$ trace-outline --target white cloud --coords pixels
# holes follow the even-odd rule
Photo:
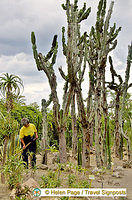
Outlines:
[[[36,101],[40,104],[40,101],[44,96],[47,100],[50,93],[50,90],[46,76],[43,72],[38,72],[33,58],[30,39],[30,34],[33,30],[36,34],[38,50],[43,53],[48,52],[51,46],[52,40],[54,34],[59,34],[58,40],[61,45],[61,27],[66,25],[66,16],[65,11],[61,8],[61,4],[66,2],[64,0],[60,1],[56,0],[1,0],[0,3],[0,26],[2,27],[0,33],[0,73],[6,72],[15,74],[21,77],[24,82],[25,89],[24,92],[28,103]],[[115,0],[114,10],[112,15],[111,24],[115,23],[116,21],[117,27],[122,26],[122,30],[119,34],[118,41],[118,45],[111,55],[112,55],[116,71],[124,77],[125,71],[127,54],[128,50],[127,47],[131,40],[131,24],[130,26],[132,15],[131,9],[132,1],[130,0],[125,1],[123,0]],[[86,2],[88,7],[92,7],[91,13],[89,17],[82,25],[82,31],[89,31],[91,26],[95,24],[97,7],[99,0],[91,0],[87,1],[83,0],[79,0],[79,8],[82,7],[84,2]],[[57,75],[58,85],[58,95],[60,98],[60,102],[62,101],[63,87],[63,82],[59,74],[58,68],[61,64],[66,73],[66,65],[65,58],[62,54],[62,48],[60,45],[56,64],[55,69]],[[86,72],[86,79],[83,85],[83,93],[85,99],[87,97],[88,85],[88,72]],[[106,76],[109,81],[111,77],[109,70],[109,67],[108,65]],[[108,0],[107,6],[110,4],[111,0]]]
[[[44,98],[47,100],[48,100],[50,92],[50,89],[48,81],[46,76],[43,71],[38,72],[36,65],[34,61],[33,56],[28,55],[24,53],[19,53],[21,54],[17,54],[14,56],[6,56],[4,55],[0,56],[0,74],[7,73],[17,75],[23,80],[24,86],[24,90],[23,94],[26,98],[26,100],[28,104],[32,102],[38,102],[39,106],[41,103],[41,99]],[[58,83],[57,88],[60,103],[62,102],[63,86],[63,81],[60,76],[56,69]]]

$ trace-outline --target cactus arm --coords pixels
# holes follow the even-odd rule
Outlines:
[[[106,17],[105,23],[104,26],[104,33],[106,33],[109,27],[109,24],[112,13],[114,4],[114,1],[112,1],[109,8],[108,13]]]
[[[108,53],[114,49],[116,48],[117,44],[117,40],[116,40],[112,43],[112,47],[110,49],[109,47],[107,52]]]
[[[77,67],[75,71],[75,74],[77,74],[77,73],[80,69],[81,64],[82,66],[83,58],[83,49],[81,50],[80,48],[80,56],[79,61]]]
[[[86,3],[84,3],[84,5],[82,9],[81,8],[78,14],[78,20],[80,18],[85,11],[86,9]]]
[[[87,19],[91,11],[91,7],[90,7],[85,11],[87,12],[82,13],[82,14],[78,19],[78,23],[79,23],[84,20]]]
[[[38,57],[39,55],[39,59],[40,61],[42,66],[41,70],[44,70],[45,73],[48,78],[49,82],[51,82],[51,78],[50,73],[48,69],[46,64],[48,63],[45,63],[45,60],[41,53],[39,53]]]
[[[77,10],[78,6],[77,7],[78,0],[74,0],[74,12]]]
[[[71,85],[68,92],[67,90],[66,100],[64,101],[66,101],[64,109],[64,116],[67,116],[68,114],[69,109],[71,101],[73,88]]]
[[[119,27],[113,35],[110,30],[110,35],[109,33],[110,36],[107,42],[107,44],[112,42],[118,35],[118,34],[121,30],[121,27]],[[112,35],[112,36],[111,37],[111,35]]]
[[[49,96],[49,98],[46,102],[46,107],[47,107],[51,104],[52,100],[52,92]]]
[[[105,23],[104,26],[104,30],[102,44],[103,49],[102,54],[104,54],[106,50],[107,37],[107,33],[109,28],[109,24],[113,9],[114,3],[114,1],[112,1],[109,8],[108,13],[106,17]]]
[[[115,70],[114,71],[113,62],[111,56],[109,56],[110,69],[112,77],[112,83],[114,83],[114,77],[118,77],[118,79],[120,83],[120,86],[123,82],[122,78],[119,74],[118,76]]]
[[[66,81],[64,85],[63,92],[64,90],[63,98],[63,102],[62,106],[63,110],[64,110],[67,97],[68,85],[68,81]]]
[[[41,64],[39,60],[37,49],[36,42],[36,40],[34,32],[31,33],[31,38],[33,53],[34,57],[37,67],[39,71],[43,69],[42,68]]]
[[[55,46],[56,48],[57,39],[57,35],[55,35],[53,39],[52,45],[51,49],[45,57],[45,62],[46,62],[50,59],[54,52]]]
[[[132,88],[132,83],[130,83],[127,88],[128,90],[131,86]]]
[[[63,4],[61,5],[64,10],[66,10],[66,6]]]
[[[130,77],[130,69],[132,61],[132,42],[130,46],[128,46],[128,52],[127,61],[127,65],[125,73],[125,80],[123,86],[123,90],[125,94],[124,97],[126,95],[127,91],[128,83],[128,81]],[[126,90],[126,93],[125,92]]]
[[[59,66],[59,71],[63,79],[67,81],[67,77],[64,73],[62,69],[62,65],[60,68]]]
[[[84,40],[83,38],[84,44],[84,64],[83,69],[80,76],[79,81],[79,83],[80,85],[83,79],[86,67],[87,57],[87,42],[86,37],[87,39],[87,34],[85,31],[84,36]]]
[[[58,50],[58,43],[56,41],[56,46],[54,47],[53,54],[52,61],[50,65],[50,68],[53,69],[53,65],[55,64]]]
[[[67,46],[65,42],[65,27],[62,27],[62,41],[63,53],[66,57],[67,55]]]
[[[70,22],[70,10],[69,10],[71,6],[70,1],[71,0],[66,0],[66,11],[67,17],[67,21]]]

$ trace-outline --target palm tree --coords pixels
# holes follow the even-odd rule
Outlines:
[[[19,95],[20,93],[20,85],[23,89],[23,83],[19,76],[13,75],[14,74],[9,75],[8,73],[4,73],[1,77],[0,75],[0,87],[1,93],[5,96],[6,102],[6,106],[8,114],[9,113],[13,107],[13,93],[15,93],[15,95]]]
[[[18,95],[14,94],[13,97],[13,99],[16,104],[25,105],[26,105],[25,100],[26,102],[25,96],[21,95]]]
[[[14,94],[17,95],[21,94],[20,93],[20,85],[23,89],[23,83],[21,79],[17,76],[12,74],[10,76],[8,73],[4,73],[1,77],[0,75],[0,88],[1,92],[4,96],[5,97],[6,105],[8,116],[8,122],[6,122],[10,124],[10,113],[13,107],[13,100]],[[3,156],[2,165],[4,165],[6,160],[7,151],[7,147],[9,139],[9,134],[5,135],[5,136],[3,152]],[[1,180],[3,184],[5,182],[5,178],[3,173],[1,173]],[[11,143],[14,144],[14,137],[15,139],[14,135],[15,137],[14,133],[11,137]],[[13,147],[12,149],[14,149]]]

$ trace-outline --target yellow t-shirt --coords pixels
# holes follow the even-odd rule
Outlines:
[[[30,134],[31,138],[34,134],[34,132],[37,132],[36,128],[34,124],[29,123],[29,126],[27,127],[23,126],[20,130],[20,137],[19,135],[20,139],[24,138],[24,136],[29,136]]]

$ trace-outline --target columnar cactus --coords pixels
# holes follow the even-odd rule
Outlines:
[[[48,127],[47,122],[47,108],[50,104],[52,101],[52,97],[50,94],[49,98],[50,99],[46,101],[45,99],[42,99],[42,104],[41,102],[42,108],[42,138],[41,142],[42,152],[44,152],[43,157],[43,159],[42,164],[46,164],[47,166],[47,154],[48,138],[48,134],[47,125]]]
[[[123,150],[122,137],[123,137],[127,140],[128,146],[128,158],[130,161],[130,151],[129,153],[130,146],[130,142],[129,137],[127,137],[123,131],[122,123],[123,121],[122,117],[124,109],[125,104],[125,100],[127,93],[128,88],[132,86],[132,84],[127,85],[129,84],[128,83],[130,75],[130,69],[132,61],[132,43],[129,47],[128,45],[128,50],[127,65],[125,73],[125,79],[124,83],[123,80],[121,76],[117,74],[113,66],[112,58],[110,56],[109,58],[110,68],[112,79],[112,81],[108,83],[108,87],[112,90],[114,90],[116,95],[115,104],[116,104],[115,109],[115,154],[118,158],[122,159],[123,157]],[[117,77],[119,82],[120,83],[116,83],[115,81],[115,77]],[[123,97],[122,103],[121,101],[121,97]]]
[[[95,27],[92,27],[91,30],[88,41],[88,51],[87,58],[90,68],[94,69],[94,77],[95,90],[94,94],[95,106],[95,136],[96,156],[97,166],[99,167],[103,165],[103,160],[101,151],[102,147],[101,146],[102,142],[101,133],[101,124],[102,108],[104,113],[105,123],[104,144],[106,147],[106,143],[107,119],[107,103],[106,99],[105,80],[105,70],[107,59],[109,52],[113,50],[116,46],[117,42],[116,38],[121,28],[116,29],[116,25],[114,23],[114,26],[109,28],[109,23],[110,21],[113,8],[114,2],[112,1],[109,8],[107,16],[106,15],[106,0],[100,0],[99,3],[98,7],[97,16]],[[103,100],[102,98],[103,95]]]
[[[53,66],[54,66],[56,60],[58,45],[57,41],[57,37],[56,35],[54,36],[51,49],[46,56],[42,55],[42,54],[37,52],[36,41],[34,33],[32,31],[31,37],[33,52],[37,67],[39,71],[42,70],[44,71],[48,79],[51,90],[51,93],[49,101],[46,103],[49,104],[52,98],[53,104],[53,113],[56,126],[57,129],[59,134],[59,143],[60,161],[61,163],[65,163],[67,160],[66,147],[66,143],[64,131],[62,120],[60,119],[61,114],[59,102],[57,92],[57,84],[56,77]],[[51,58],[51,62],[50,60]]]
[[[78,9],[78,5],[77,7],[78,0],[74,0],[74,4],[70,4],[70,0],[67,0],[65,6],[63,3],[62,8],[66,11],[68,27],[67,34],[67,43],[66,45],[65,34],[65,29],[63,26],[62,31],[62,35],[63,53],[66,57],[68,72],[67,79],[72,91],[71,93],[75,92],[77,97],[77,101],[80,115],[83,129],[83,157],[82,162],[83,160],[82,166],[85,167],[89,167],[90,163],[90,139],[89,135],[87,118],[84,105],[81,88],[81,85],[86,66],[86,60],[84,56],[85,52],[86,32],[81,38],[80,33],[80,23],[88,17],[90,13],[91,9],[91,8],[86,9],[86,3],[84,3],[83,9],[79,10]],[[83,68],[81,69],[82,65],[83,63]]]

